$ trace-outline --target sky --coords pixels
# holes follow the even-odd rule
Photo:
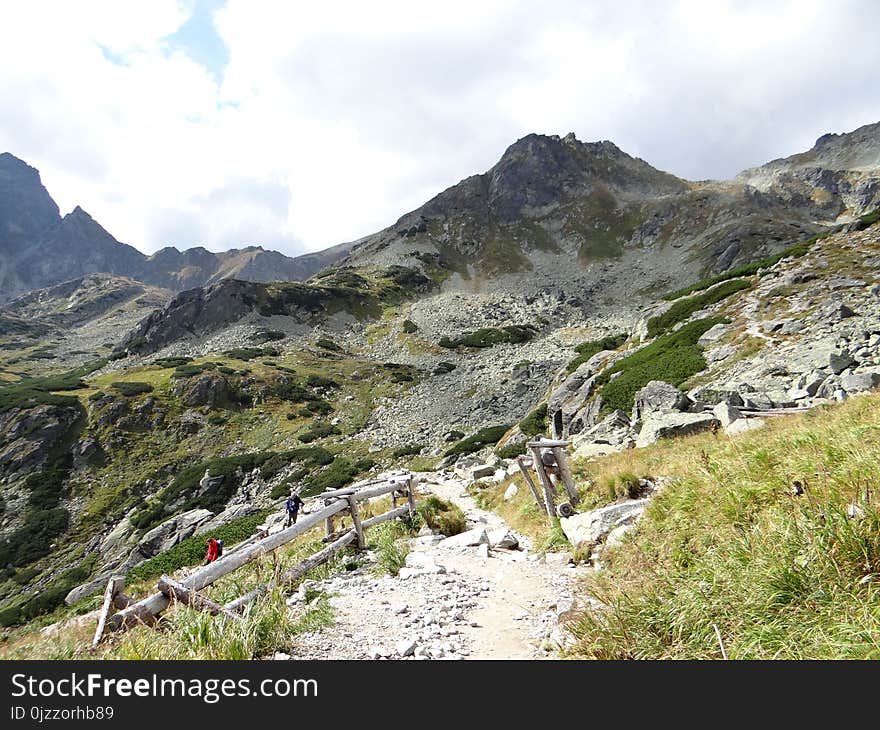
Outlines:
[[[294,255],[353,240],[382,229],[460,179],[489,169],[515,140],[531,132],[576,136],[583,141],[608,140],[659,168],[689,179],[730,178],[740,170],[807,149],[825,132],[845,132],[880,119],[879,47],[880,3],[873,0],[615,0],[488,0],[315,2],[252,0],[0,0],[0,147],[34,165],[64,214],[79,204],[117,238],[149,254],[169,244],[182,249],[200,245],[215,251],[255,244]]]

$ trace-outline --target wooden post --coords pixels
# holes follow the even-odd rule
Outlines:
[[[124,576],[112,576],[109,580],[105,591],[103,603],[99,616],[96,630],[91,645],[92,649],[96,648],[103,635],[106,622],[110,609],[114,604],[114,600],[124,586],[125,582]]]
[[[366,543],[364,534],[360,519],[359,510],[356,500],[352,495],[347,498],[352,519],[353,526],[357,536],[357,549],[362,550],[366,547]]]
[[[546,505],[546,510],[548,517],[552,520],[555,516],[555,504],[553,492],[553,487],[548,476],[544,470],[539,447],[533,446],[531,450],[533,457],[533,465],[537,473],[543,487]]]
[[[518,466],[540,509],[546,513],[546,507],[532,478],[522,461],[522,457],[517,457],[516,460]]]
[[[412,476],[409,476],[407,484],[408,485],[407,496],[409,509],[409,513],[411,518],[415,515],[415,499],[413,481]]]
[[[255,589],[226,604],[223,608],[227,611],[241,611],[243,607],[271,589],[278,585],[292,582],[304,576],[309,570],[326,561],[336,552],[358,538],[354,530],[349,530],[325,548],[305,560],[289,571],[279,575],[277,579],[262,585]]]
[[[159,590],[171,599],[176,600],[195,609],[207,612],[213,615],[222,614],[239,622],[241,621],[241,617],[208,598],[188,589],[183,585],[167,576],[162,575],[158,583]]]
[[[573,506],[577,504],[579,497],[567,459],[563,447],[558,446],[553,448],[553,452],[557,463],[562,480],[569,498],[569,501]]]

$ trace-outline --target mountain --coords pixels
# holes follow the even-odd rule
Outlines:
[[[360,241],[342,263],[354,266],[400,263],[417,258],[477,283],[488,277],[521,273],[530,277],[584,281],[583,273],[592,263],[614,268],[614,261],[650,263],[654,277],[669,287],[697,276],[718,272],[781,248],[792,241],[815,234],[844,216],[855,217],[877,205],[880,180],[880,125],[872,125],[844,135],[825,135],[812,151],[744,173],[731,181],[687,181],[660,171],[620,150],[611,142],[582,143],[571,134],[564,137],[531,134],[513,143],[489,172],[467,178],[401,218],[394,225]]]
[[[255,246],[216,253],[197,247],[181,251],[169,246],[148,257],[133,247],[118,241],[79,206],[62,218],[57,206],[41,182],[39,172],[11,154],[4,153],[0,155],[0,302],[29,290],[47,287],[92,273],[104,273],[133,278],[148,284],[179,291],[230,278],[258,281],[300,281],[328,266],[348,251],[348,244],[293,258]]]

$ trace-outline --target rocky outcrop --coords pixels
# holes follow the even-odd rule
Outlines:
[[[641,421],[654,415],[686,410],[689,404],[687,396],[675,387],[662,381],[651,381],[636,393],[634,398],[633,421]]]
[[[42,405],[27,409],[13,409],[0,415],[0,477],[12,477],[30,472],[44,463],[52,450],[80,417],[82,411],[75,406]]]
[[[614,529],[621,526],[633,524],[644,511],[651,499],[645,498],[608,506],[584,513],[579,513],[567,518],[560,518],[560,527],[571,544],[577,546],[583,544],[589,545],[600,542]]]
[[[669,438],[689,435],[721,426],[718,420],[712,413],[668,413],[666,414],[655,414],[645,420],[636,441],[636,446],[643,447],[651,444],[662,438]]]

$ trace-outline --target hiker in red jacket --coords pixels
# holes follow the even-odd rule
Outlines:
[[[221,556],[220,546],[215,538],[208,538],[207,543],[207,553],[206,551],[204,566],[214,561]]]

